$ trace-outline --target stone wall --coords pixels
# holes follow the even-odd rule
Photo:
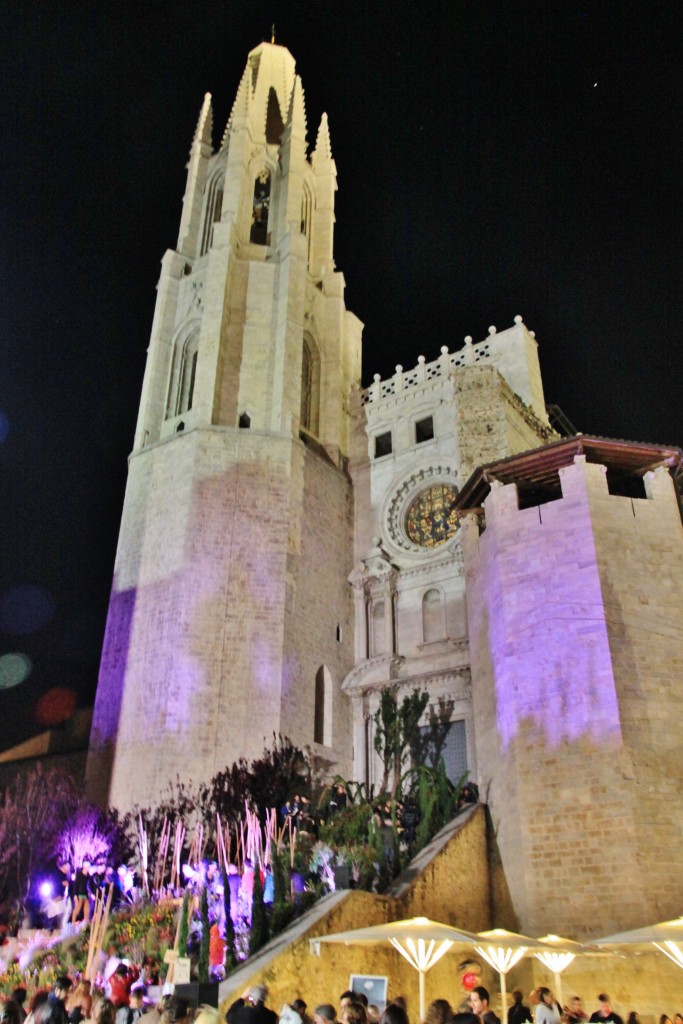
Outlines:
[[[531,412],[510,388],[494,364],[484,364],[456,370],[454,374],[457,421],[457,435],[459,442],[461,482],[465,482],[477,467],[515,453],[534,448],[557,436]]]
[[[92,794],[106,801],[106,780],[111,767],[110,803],[123,808],[153,800],[176,775],[189,782],[206,781],[239,757],[258,758],[276,733],[287,734],[296,745],[311,744],[313,737],[314,674],[321,663],[329,665],[336,682],[334,716],[338,750],[344,767],[350,762],[350,738],[338,686],[351,657],[348,598],[340,565],[350,561],[350,503],[348,482],[341,472],[297,441],[252,430],[195,430],[149,448],[132,459],[94,717],[88,778]],[[342,626],[342,642],[336,640],[336,624]]]
[[[282,698],[282,730],[301,746],[310,746],[318,756],[334,765],[333,770],[349,778],[352,762],[350,705],[341,692],[341,683],[353,663],[354,640],[352,593],[341,567],[350,568],[352,563],[352,521],[353,507],[351,485],[346,475],[320,454],[302,444],[293,453],[292,472],[300,481],[289,515],[289,551],[287,567],[286,616],[284,642],[284,678]],[[315,681],[317,672],[323,667],[328,670],[332,696],[327,705],[333,719],[324,723],[332,743],[314,744]]]
[[[673,492],[637,502],[608,494],[603,469],[577,458],[575,465],[560,471],[563,499],[519,511],[515,485],[494,485],[485,505],[486,529],[480,536],[473,520],[464,525],[475,725],[481,795],[489,804],[505,873],[522,931],[535,936],[552,931],[582,939],[634,927],[679,913],[681,880],[670,872],[678,825],[646,830],[646,819],[680,820],[683,785],[670,753],[660,753],[648,727],[679,707],[675,684],[678,648],[674,635],[643,638],[642,622],[619,611],[659,592],[658,623],[679,622],[682,609],[678,584],[660,588],[655,578],[670,578],[681,558],[680,524]],[[657,652],[658,675],[652,675],[647,658]]]
[[[338,1005],[339,996],[348,986],[351,973],[389,976],[389,999],[401,994],[407,998],[412,1020],[417,1020],[418,974],[391,947],[350,947],[334,944],[321,944],[319,957],[310,949],[309,940],[317,935],[331,934],[415,916],[426,916],[472,931],[486,927],[490,920],[486,856],[486,818],[481,806],[450,823],[421,854],[385,897],[358,891],[332,894],[220,985],[220,998],[224,1009],[251,984],[264,983],[270,988],[269,1005],[276,1009],[300,995],[311,1008],[324,1001]],[[450,952],[427,974],[426,989],[428,1000],[445,994],[453,1002],[461,1001],[455,976],[462,955]],[[486,980],[492,982],[492,977],[485,971]]]
[[[678,916],[683,906],[683,876],[680,852],[683,841],[683,743],[677,724],[683,718],[683,648],[681,641],[683,618],[683,527],[671,477],[665,466],[646,476],[647,498],[627,498],[609,494],[603,466],[586,466],[597,562],[599,570],[614,674],[616,679],[622,737],[629,771],[623,782],[631,788],[636,857],[634,865],[647,907],[647,920],[664,920]]]
[[[499,875],[495,837],[487,828],[487,808],[479,806],[448,825],[420,854],[384,897],[356,891],[332,893],[221,984],[220,997],[223,1011],[252,984],[263,983],[269,987],[268,1005],[275,1009],[297,997],[305,999],[310,1010],[322,1001],[338,1005],[340,993],[349,986],[350,974],[388,975],[390,1000],[400,994],[407,998],[410,1022],[418,1024],[418,975],[396,951],[380,946],[358,947],[321,943],[319,957],[310,949],[309,938],[422,915],[472,932],[492,927],[515,928],[503,891],[506,885]],[[597,1006],[596,993],[607,990],[624,1021],[631,1010],[638,1009],[642,1024],[656,1024],[662,1011],[673,1015],[683,1004],[683,972],[663,956],[647,953],[626,958],[610,955],[577,958],[561,977],[564,1001],[577,993],[591,1013]],[[492,995],[492,1004],[499,1015],[499,977],[470,947],[450,950],[426,976],[426,1001],[445,997],[455,1008],[464,1003],[467,994],[460,982],[463,963],[471,965]],[[526,993],[539,984],[554,986],[554,977],[532,956],[521,961],[507,976],[508,993],[518,984]]]

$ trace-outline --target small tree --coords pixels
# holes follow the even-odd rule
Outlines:
[[[400,729],[400,738],[401,746],[394,756],[394,783],[392,793],[392,798],[396,797],[397,788],[401,780],[404,758],[418,748],[421,736],[419,722],[429,702],[429,692],[416,689],[410,694],[405,696],[398,710]]]
[[[5,875],[8,896],[17,900],[20,916],[25,908],[36,871],[52,857],[58,832],[78,806],[79,799],[72,779],[59,769],[44,769],[39,763],[29,771],[17,774],[13,782],[0,795],[0,835],[4,835],[4,841],[0,846],[0,876]]]
[[[80,866],[85,858],[91,861],[101,858],[107,858],[116,837],[116,827],[99,809],[88,805],[81,805],[65,822],[58,835],[54,851],[57,857],[63,862],[67,862],[76,867]]]
[[[260,865],[255,865],[252,907],[251,926],[249,944],[249,955],[252,956],[269,941],[269,931],[268,920],[265,905],[263,901],[263,888],[260,873]]]
[[[415,750],[419,742],[419,721],[429,701],[429,694],[425,691],[421,692],[417,689],[405,697],[399,706],[395,688],[387,688],[380,695],[380,703],[374,717],[375,729],[374,747],[383,763],[383,774],[380,788],[382,793],[389,792],[389,777],[392,776],[391,799],[395,800],[400,791],[404,762],[412,750]]]
[[[180,921],[178,933],[178,955],[186,958],[189,935],[189,925],[190,903],[191,895],[187,889],[182,900]]]
[[[168,822],[179,821],[183,822],[188,830],[192,829],[197,821],[204,821],[198,792],[186,785],[177,777],[174,783],[169,783],[158,804],[142,808],[136,804],[131,811],[119,817],[119,826],[125,833],[125,842],[130,851],[139,853],[138,838],[138,829],[140,817],[147,835],[148,847],[148,864],[153,868],[157,860],[164,824]]]
[[[208,895],[206,886],[203,886],[201,894],[200,912],[201,914],[201,939],[198,960],[198,981],[201,983],[208,983],[209,977],[210,925],[208,903]]]
[[[227,872],[223,869],[222,874],[225,926],[225,956],[224,965],[227,974],[236,966],[235,945],[235,934],[234,925],[231,914],[231,895],[229,883],[229,878]]]
[[[279,934],[292,920],[294,909],[287,899],[289,891],[287,872],[283,853],[278,853],[275,843],[271,841],[271,862],[273,874],[273,895],[272,926],[271,930],[273,935]]]

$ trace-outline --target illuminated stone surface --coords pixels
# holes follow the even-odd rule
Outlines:
[[[255,758],[278,731],[323,757],[330,771],[376,785],[382,772],[373,747],[373,717],[383,687],[428,689],[431,707],[452,723],[454,765],[464,764],[490,804],[502,860],[490,893],[509,894],[509,926],[534,934],[559,930],[582,938],[680,914],[683,776],[680,739],[683,546],[680,515],[667,469],[646,478],[647,497],[633,499],[608,493],[601,466],[578,463],[563,469],[558,500],[520,510],[515,484],[494,487],[486,502],[486,531],[470,520],[433,546],[405,526],[418,497],[432,488],[461,491],[477,467],[556,441],[546,415],[537,344],[521,318],[476,342],[442,345],[413,367],[360,388],[361,324],[344,306],[344,280],[332,261],[336,171],[324,115],[310,160],[306,156],[305,104],[293,59],[283,47],[262,44],[251,52],[223,141],[213,152],[210,96],[205,98],[192,147],[178,244],[164,255],[123,515],[92,733],[88,778],[91,793],[122,808],[151,801],[177,776],[197,784],[239,757]],[[317,692],[324,703],[324,722],[316,712]]]

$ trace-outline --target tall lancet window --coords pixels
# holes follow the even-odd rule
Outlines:
[[[252,224],[250,234],[250,241],[257,244],[268,245],[270,238],[268,230],[271,190],[271,176],[269,171],[265,168],[257,175],[254,186],[252,216]]]
[[[332,742],[332,717],[333,681],[331,673],[328,667],[324,665],[318,669],[315,679],[314,710],[314,742],[330,746]]]
[[[303,338],[302,355],[300,426],[309,432],[317,435],[319,426],[319,398],[320,360],[318,350],[314,340],[310,335],[305,334]]]
[[[304,185],[302,196],[300,230],[307,240],[307,254],[310,261],[310,256],[312,229],[313,202],[311,193],[307,185]]]
[[[189,411],[192,408],[198,355],[199,331],[198,326],[188,334],[180,336],[176,342],[167,405],[167,418],[171,418]]]
[[[188,340],[184,348],[180,379],[178,414],[191,410],[193,402],[198,352],[199,331],[195,331]]]
[[[213,228],[215,223],[220,220],[222,211],[224,180],[223,172],[211,179],[207,192],[200,255],[204,255],[211,246],[213,238]]]
[[[284,128],[279,104],[275,90],[271,87],[269,91],[266,119],[266,141],[268,144],[279,145]]]

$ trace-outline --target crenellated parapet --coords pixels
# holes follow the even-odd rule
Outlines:
[[[421,354],[415,368],[407,371],[399,364],[393,376],[383,380],[379,374],[375,375],[373,384],[361,392],[360,399],[363,405],[376,406],[414,396],[417,392],[428,389],[435,383],[448,378],[457,370],[478,365],[494,365],[512,390],[544,424],[548,424],[538,360],[535,332],[528,330],[521,315],[516,315],[513,326],[500,332],[493,326],[489,327],[489,334],[484,340],[475,343],[470,335],[465,337],[463,348],[451,353],[447,345],[441,346],[439,358],[428,363]]]

